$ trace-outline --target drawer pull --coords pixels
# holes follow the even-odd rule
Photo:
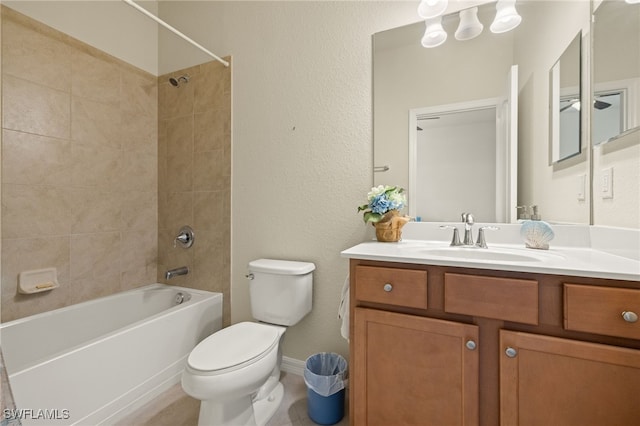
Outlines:
[[[511,347],[507,347],[507,348],[505,351],[506,356],[510,358],[513,358],[517,356],[517,350]]]
[[[466,345],[467,349],[471,350],[475,350],[477,346],[476,342],[472,340],[468,340],[466,343]]]
[[[385,292],[391,292],[393,288],[392,284],[388,283],[386,283],[383,288]]]
[[[625,321],[630,323],[634,323],[638,321],[638,316],[635,312],[629,311],[626,311],[622,312],[622,317]]]

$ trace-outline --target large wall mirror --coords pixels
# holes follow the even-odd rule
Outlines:
[[[409,148],[409,139],[422,139],[425,127],[410,125],[410,111],[497,99],[506,100],[510,70],[517,65],[517,117],[510,125],[516,132],[517,144],[511,152],[500,151],[500,139],[496,136],[494,146],[483,145],[480,156],[470,148],[454,143],[446,144],[449,137],[440,130],[433,148],[425,146],[420,149],[432,157],[432,163],[425,162],[425,167],[435,173],[423,180],[423,186],[438,190],[438,195],[424,200],[425,209],[415,211],[424,221],[459,221],[459,210],[473,212],[477,208],[487,212],[477,220],[507,222],[516,220],[515,205],[538,205],[543,219],[563,223],[590,223],[590,209],[588,187],[590,168],[584,138],[580,138],[580,152],[560,166],[549,164],[549,71],[578,34],[589,35],[591,10],[589,2],[521,0],[515,5],[523,20],[518,27],[508,33],[494,34],[488,30],[496,12],[496,2],[487,2],[479,6],[478,17],[485,30],[473,40],[459,41],[453,37],[459,21],[457,12],[464,7],[459,4],[449,5],[459,10],[449,10],[443,19],[443,26],[449,35],[445,43],[435,48],[423,48],[420,41],[425,29],[424,21],[378,33],[373,36],[374,132],[374,184],[410,186],[410,163],[415,160]],[[509,195],[509,184],[517,186],[504,215],[478,207],[479,200],[506,200]],[[491,176],[493,171],[494,191],[489,191],[490,183],[481,190],[477,180],[479,176]],[[436,206],[458,204],[453,211],[435,214]],[[409,192],[409,208],[414,199],[421,197]],[[496,174],[502,174],[510,179],[496,179]],[[417,176],[425,171],[416,165]],[[583,190],[578,186],[581,180],[585,182]],[[499,135],[500,124],[493,124]],[[578,61],[585,61],[579,54]]]
[[[593,218],[595,224],[639,228],[640,224],[640,4],[631,4],[624,1],[604,1],[594,3],[593,44],[593,86],[591,139],[593,147]]]

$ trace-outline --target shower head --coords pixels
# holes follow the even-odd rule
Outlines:
[[[189,76],[185,74],[176,78],[177,77],[170,77],[169,80],[170,84],[175,87],[179,87],[179,86],[181,82],[186,83],[190,82],[189,81]]]

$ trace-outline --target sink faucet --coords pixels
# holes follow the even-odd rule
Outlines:
[[[168,270],[165,275],[165,279],[168,280],[176,276],[185,275],[189,274],[189,268],[185,266],[181,267]]]
[[[470,213],[462,213],[462,220],[465,226],[465,232],[463,242],[464,245],[469,246],[473,246],[474,244],[472,232],[472,228],[474,223],[474,216]]]

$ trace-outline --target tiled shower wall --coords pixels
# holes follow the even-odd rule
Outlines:
[[[2,322],[155,282],[164,275],[165,267],[189,265],[193,274],[174,282],[203,289],[224,291],[227,304],[229,292],[229,164],[230,82],[214,64],[191,68],[192,82],[177,89],[151,75],[2,6]],[[18,274],[22,271],[56,267],[61,288],[29,296],[17,293]],[[172,250],[172,238],[184,221],[196,229],[196,244],[189,251]],[[193,134],[187,156],[179,144],[188,142],[180,136],[187,122]],[[207,120],[225,118],[225,124],[212,124]],[[223,97],[212,97],[222,91]]]
[[[156,78],[4,7],[2,13],[2,74],[3,94],[2,143],[2,321],[9,320],[75,303],[155,281],[157,250],[157,91]],[[53,267],[57,269],[60,288],[35,295],[17,294],[17,279],[20,271]]]
[[[230,248],[231,112],[231,79],[230,69],[217,62],[210,62],[159,77],[158,81],[159,99],[159,130],[158,153],[159,191],[158,278],[160,282],[224,293],[224,324],[230,324]],[[180,228],[185,225],[192,226],[195,235],[194,244],[191,248],[174,247],[174,240]],[[176,277],[166,281],[165,274],[166,270],[187,265],[190,271],[189,275]],[[175,87],[169,84],[169,78],[187,75],[190,80]]]

